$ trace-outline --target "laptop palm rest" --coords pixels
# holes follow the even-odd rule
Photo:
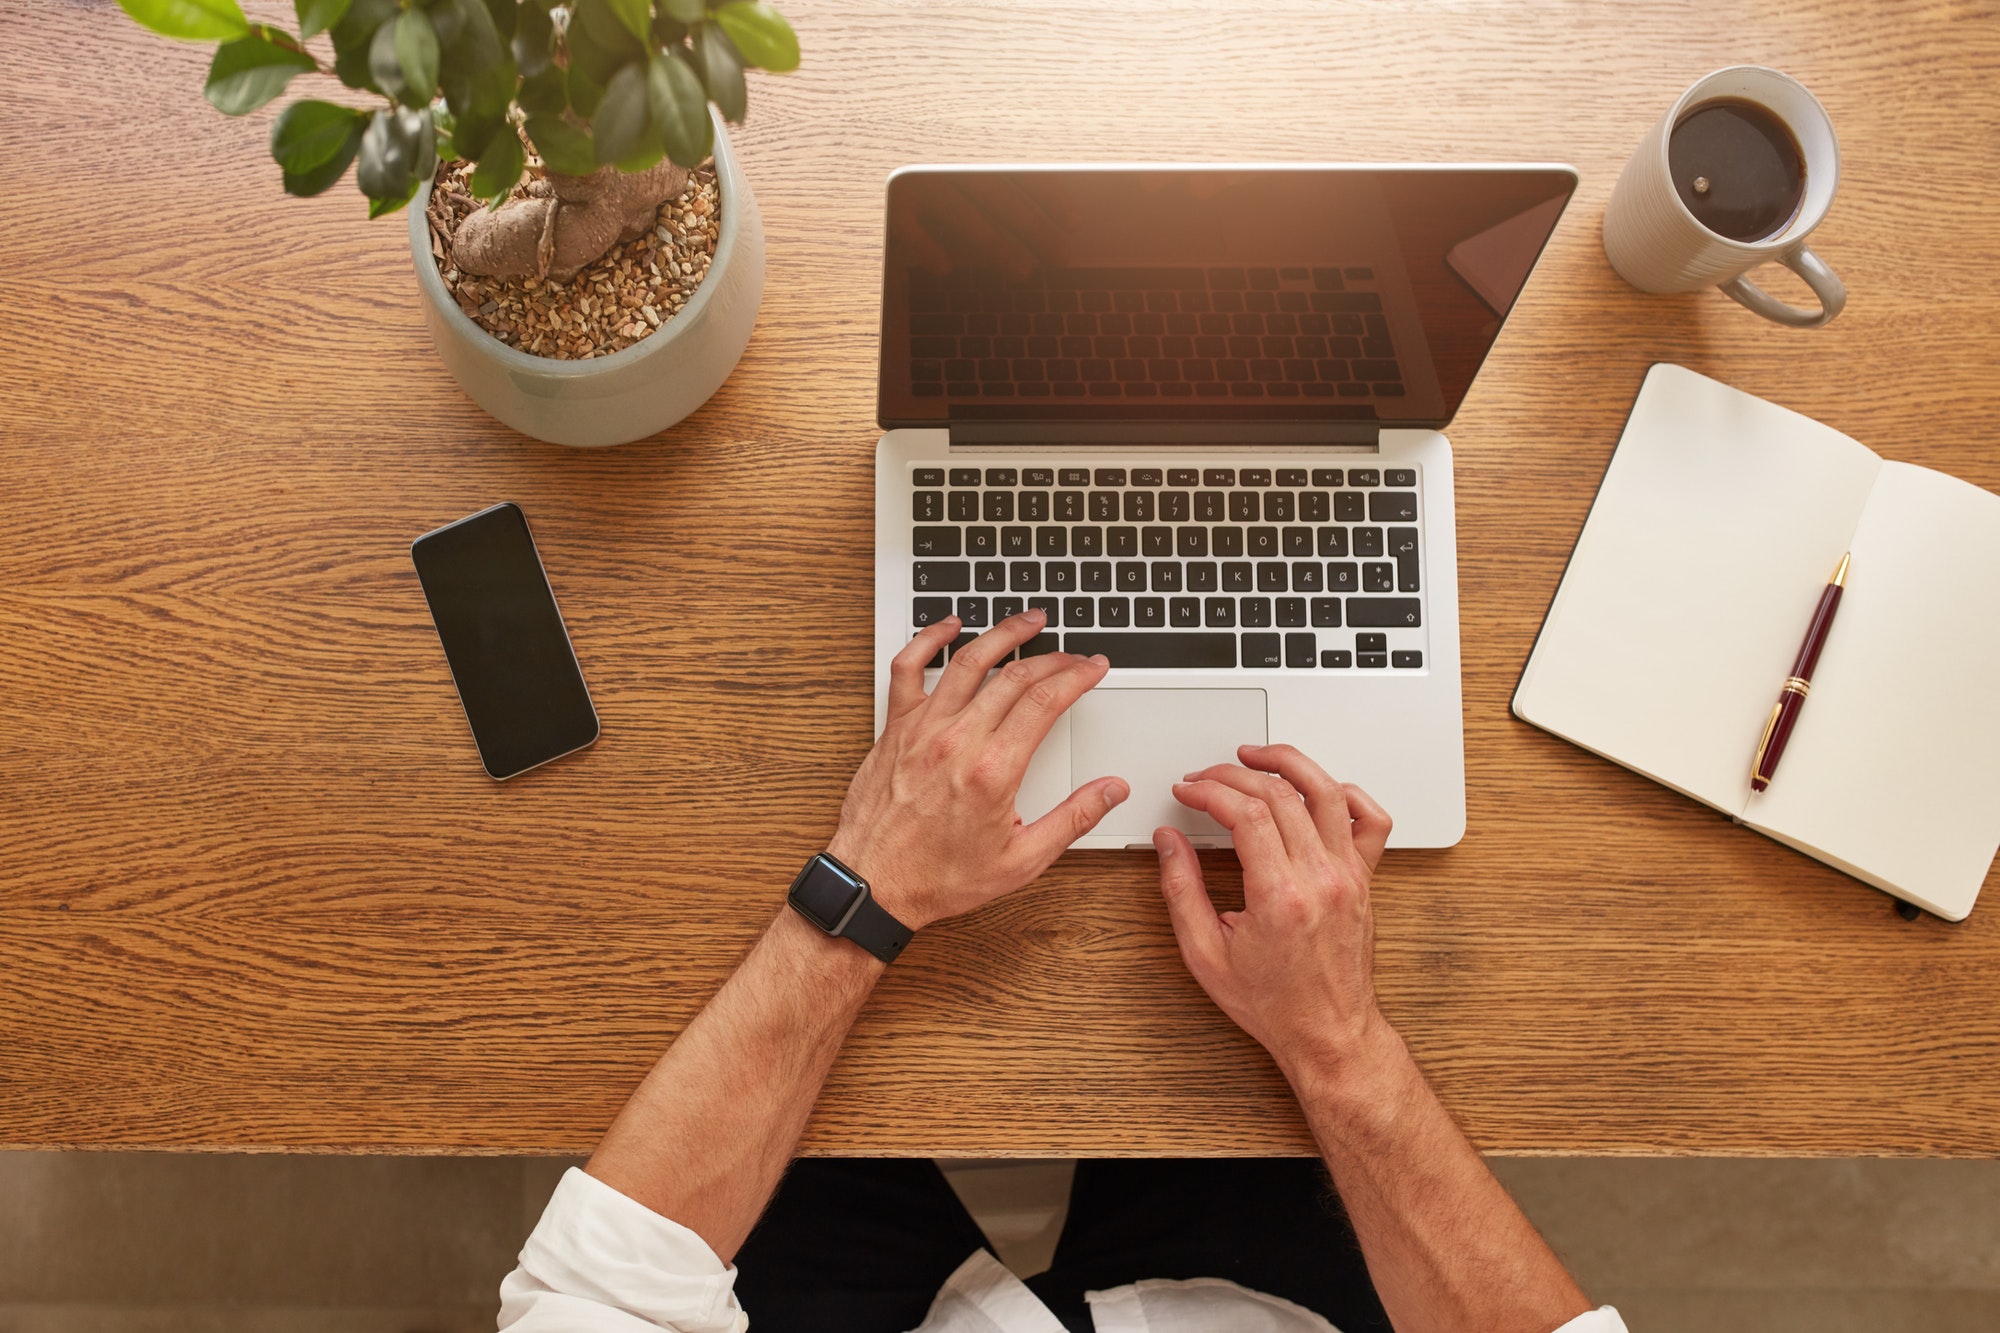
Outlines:
[[[1096,834],[1125,837],[1133,844],[1150,847],[1153,831],[1164,824],[1181,828],[1199,845],[1227,845],[1228,833],[1211,819],[1174,801],[1171,788],[1187,773],[1218,763],[1235,762],[1237,746],[1267,741],[1267,697],[1262,689],[1100,689],[1083,697],[1069,713],[1071,787],[1105,775],[1125,777],[1133,793],[1096,828]]]

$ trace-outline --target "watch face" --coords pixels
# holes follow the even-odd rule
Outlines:
[[[790,898],[793,905],[824,931],[835,930],[863,890],[861,884],[824,860],[816,858],[808,863],[791,889]]]

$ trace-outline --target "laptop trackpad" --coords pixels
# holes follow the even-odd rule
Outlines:
[[[1150,845],[1153,830],[1164,824],[1179,827],[1200,843],[1226,840],[1228,833],[1207,816],[1175,802],[1170,790],[1185,774],[1221,762],[1236,762],[1236,747],[1267,742],[1267,699],[1262,689],[1097,689],[1083,697],[1071,710],[1071,785],[1110,775],[1124,777],[1132,788],[1131,797],[1107,816],[1094,832]]]

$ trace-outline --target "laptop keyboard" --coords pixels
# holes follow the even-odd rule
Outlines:
[[[1335,399],[1361,406],[1406,395],[1372,266],[1290,266],[1261,268],[1065,268],[1016,276],[989,269],[961,269],[939,278],[914,270],[909,291],[911,393],[919,398]]]
[[[1105,654],[1115,668],[1413,671],[1424,669],[1426,648],[1419,470],[1413,467],[1299,468],[1275,463],[1248,467],[911,466],[912,558],[910,620],[913,631],[955,614],[964,624],[953,652],[998,620],[1034,607],[1048,613],[1048,629],[1019,651]]]

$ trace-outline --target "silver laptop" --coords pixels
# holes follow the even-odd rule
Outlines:
[[[1035,756],[1017,804],[1032,821],[1086,780],[1113,773],[1130,781],[1133,797],[1077,846],[1148,846],[1155,826],[1176,824],[1199,846],[1228,846],[1226,830],[1172,801],[1170,786],[1188,771],[1234,758],[1237,744],[1289,742],[1376,797],[1396,819],[1391,846],[1449,846],[1465,833],[1464,760],[1450,422],[1577,183],[1570,166],[1118,166],[907,167],[889,179],[878,411],[876,621],[877,727],[884,719],[888,662],[918,628],[957,613],[970,636],[1025,607],[1046,609],[1049,628],[1021,651],[1107,655],[1111,673],[1059,722]]]

